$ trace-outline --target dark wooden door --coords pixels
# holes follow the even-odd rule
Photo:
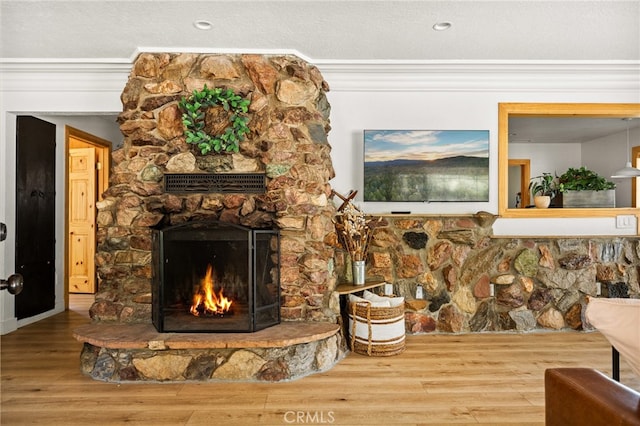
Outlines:
[[[15,297],[17,319],[30,317],[53,309],[55,304],[55,137],[56,129],[55,125],[31,116],[17,116],[16,159],[16,230],[15,271],[23,275],[24,281],[23,291]]]

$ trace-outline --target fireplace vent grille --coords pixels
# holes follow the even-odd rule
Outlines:
[[[199,174],[164,174],[164,184],[165,192],[170,193],[243,193],[262,194],[266,192],[266,178],[264,174],[260,173],[231,173],[209,174]]]

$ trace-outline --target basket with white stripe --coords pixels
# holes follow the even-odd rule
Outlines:
[[[390,356],[398,354],[405,350],[404,302],[396,306],[380,307],[368,300],[363,301],[351,301],[349,305],[349,316],[350,346],[352,351],[369,356]]]

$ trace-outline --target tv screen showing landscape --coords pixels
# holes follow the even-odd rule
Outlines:
[[[489,130],[364,130],[364,201],[375,202],[480,202],[489,200]]]

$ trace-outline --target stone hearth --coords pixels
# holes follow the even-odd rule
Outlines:
[[[158,333],[151,324],[90,324],[74,330],[74,336],[77,340],[85,342],[81,356],[81,371],[94,379],[113,382],[138,381],[282,381],[295,379],[314,373],[328,370],[344,356],[338,325],[324,322],[288,322],[253,333]]]

